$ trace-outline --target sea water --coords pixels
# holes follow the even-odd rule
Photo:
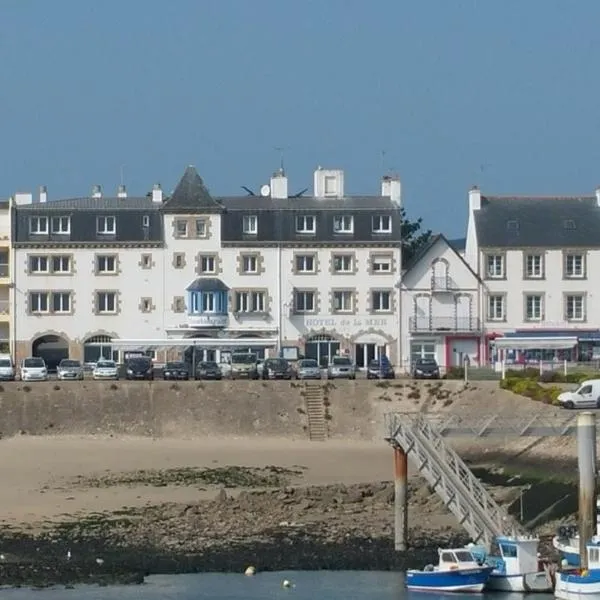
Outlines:
[[[395,572],[351,571],[299,571],[259,573],[250,577],[239,574],[203,574],[168,576],[149,576],[144,585],[103,587],[91,586],[78,586],[70,590],[63,587],[52,588],[40,591],[23,589],[6,589],[0,591],[0,600],[93,600],[195,600],[199,599],[222,600],[350,600],[358,599],[379,600],[463,600],[472,599],[523,600],[524,595],[512,594],[467,595],[408,592],[405,588],[404,574]],[[553,596],[536,594],[536,600],[547,600]],[[282,587],[283,580],[288,580],[292,587]]]

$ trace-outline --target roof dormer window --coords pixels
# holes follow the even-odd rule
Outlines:
[[[58,216],[52,217],[51,224],[51,230],[52,234],[56,234],[63,235],[70,233],[70,217],[66,216]]]
[[[45,216],[33,216],[29,218],[29,228],[30,234],[35,235],[48,235],[48,218]]]
[[[340,215],[338,216],[334,216],[333,221],[333,232],[340,234],[353,234],[353,217],[350,215]]]
[[[258,232],[258,217],[255,215],[245,215],[243,218],[243,233],[247,235],[256,235]]]
[[[99,216],[97,219],[97,234],[102,235],[116,235],[116,220],[114,216]]]

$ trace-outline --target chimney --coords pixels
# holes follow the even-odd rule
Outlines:
[[[387,175],[382,178],[381,185],[381,196],[383,197],[390,198],[391,201],[398,206],[401,206],[401,181],[398,175],[393,176]]]
[[[40,186],[39,191],[39,202],[42,203],[46,203],[47,201],[47,187],[45,186]]]
[[[271,178],[270,183],[270,192],[271,198],[284,199],[288,199],[288,179],[282,167],[277,172],[275,172]]]
[[[97,199],[102,198],[102,189],[101,185],[93,185],[92,190],[92,196],[90,197]]]
[[[324,169],[319,166],[314,173],[314,196],[317,198],[342,198],[344,195],[344,171],[337,169]]]
[[[477,211],[481,209],[481,191],[477,186],[473,186],[469,192],[469,212]]]
[[[600,187],[597,187],[595,191],[597,207],[598,205],[600,208]]]
[[[117,198],[127,198],[127,193],[126,186],[122,184],[118,186]]]
[[[163,201],[163,192],[159,183],[155,183],[153,187],[152,192],[152,201],[155,203],[162,203]]]

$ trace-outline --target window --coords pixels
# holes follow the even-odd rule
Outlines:
[[[173,301],[173,306],[172,304],[173,312],[180,313],[185,311],[185,301],[183,297],[175,297]]]
[[[175,225],[176,236],[179,237],[187,237],[188,233],[188,224],[186,220],[176,220]]]
[[[486,260],[486,272],[487,278],[492,279],[501,279],[505,277],[504,264],[504,256],[500,255],[487,255]]]
[[[29,269],[31,273],[49,273],[49,262],[47,256],[29,256]]]
[[[525,261],[525,277],[531,279],[539,279],[543,278],[543,259],[542,255],[538,254],[532,254],[526,256]]]
[[[201,273],[215,273],[216,271],[215,256],[205,255],[207,256],[201,256],[199,262],[199,269]]]
[[[51,230],[52,234],[70,234],[70,217],[66,216],[57,216],[51,218]]]
[[[585,300],[583,294],[574,294],[565,296],[565,316],[567,321],[585,321]]]
[[[258,220],[257,216],[253,215],[244,215],[243,218],[243,233],[245,234],[256,235],[258,231]]]
[[[371,306],[373,312],[389,312],[391,309],[391,291],[373,291],[372,294],[372,308]]]
[[[152,308],[152,300],[149,298],[141,298],[140,304],[140,308],[141,312],[146,313],[147,313],[151,312]]]
[[[115,274],[117,271],[117,257],[114,255],[98,255],[96,258],[96,270],[98,274]]]
[[[353,305],[354,295],[351,290],[337,290],[333,292],[333,312],[337,313],[352,312],[353,310]]]
[[[52,257],[52,271],[55,273],[71,273],[71,257],[67,255],[58,255]]]
[[[117,311],[117,292],[103,291],[101,292],[97,292],[96,297],[96,312],[100,314],[115,314]]]
[[[585,278],[585,262],[583,254],[568,254],[565,256],[564,275],[565,278]]]
[[[297,290],[295,293],[295,300],[294,304],[296,313],[301,313],[314,312],[316,307],[315,306],[315,291],[303,291]]]
[[[258,267],[258,263],[257,256],[253,255],[242,255],[242,269],[243,273],[257,273]]]
[[[195,233],[196,237],[200,237],[201,238],[206,237],[207,233],[207,224],[206,219],[196,219],[195,224]]]
[[[300,215],[296,217],[296,233],[316,233],[316,221],[314,216],[310,215]]]
[[[525,299],[525,320],[530,321],[541,321],[543,317],[543,299],[542,295],[536,294],[534,295],[527,295]]]
[[[29,295],[29,311],[32,313],[49,313],[49,294],[46,292],[31,292]]]
[[[392,230],[391,217],[390,215],[377,215],[372,217],[372,233],[391,233]]]
[[[353,233],[353,217],[349,215],[344,215],[340,216],[334,216],[333,221],[333,229],[334,233]]]
[[[48,235],[48,218],[44,216],[33,216],[29,218],[29,228],[30,234],[35,235]]]
[[[298,273],[315,273],[315,256],[311,254],[307,255],[296,255],[295,260],[295,268]]]
[[[185,266],[185,254],[181,253],[175,253],[173,259],[173,266],[178,269],[186,267]]]
[[[97,233],[100,235],[114,235],[116,232],[116,221],[114,216],[101,216],[97,218]]]
[[[152,256],[149,254],[142,254],[141,257],[140,266],[145,269],[150,269],[152,266]]]
[[[339,273],[349,273],[353,272],[353,256],[349,254],[344,255],[333,255],[333,268],[334,272]]]
[[[142,225],[145,229],[146,228],[150,227],[150,216],[148,215],[143,215],[142,220]]]
[[[54,313],[69,313],[71,309],[71,301],[70,292],[52,292],[52,308]]]
[[[371,269],[373,273],[392,273],[392,258],[388,256],[374,256],[371,260]]]
[[[505,297],[502,295],[489,295],[488,298],[487,317],[489,321],[504,321],[506,318],[505,301]]]
[[[324,195],[335,195],[337,192],[337,179],[335,175],[326,175],[324,178]]]
[[[265,300],[266,296],[265,292],[259,291],[243,291],[241,292],[236,292],[235,299],[235,311],[243,313],[264,313],[266,304]]]

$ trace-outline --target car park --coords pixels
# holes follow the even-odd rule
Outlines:
[[[126,364],[126,379],[131,380],[154,380],[154,366],[152,360],[148,357],[139,356],[134,358],[129,359]]]
[[[568,409],[593,408],[600,408],[600,379],[594,379],[592,380],[586,380],[580,383],[578,387],[573,391],[567,391],[558,395],[557,400],[561,407]]]
[[[417,358],[413,365],[411,374],[414,379],[440,379],[440,370],[437,361],[431,358]]]
[[[80,361],[71,359],[62,359],[58,365],[57,370],[57,380],[78,380],[80,381],[84,379],[84,370]]]
[[[291,380],[295,375],[293,367],[286,359],[280,358],[269,358],[264,361],[262,376],[263,379],[280,379]]]
[[[350,358],[342,356],[334,356],[330,362],[327,371],[327,379],[356,379],[356,368]]]
[[[92,372],[92,376],[94,380],[119,380],[119,370],[117,365],[114,361],[110,360],[99,360],[95,365]]]
[[[199,380],[221,380],[223,376],[220,366],[216,362],[212,361],[203,361],[197,364],[195,378]]]
[[[16,376],[15,369],[12,359],[10,355],[0,355],[0,381],[14,381]]]
[[[48,381],[48,370],[44,359],[39,357],[30,357],[22,360],[20,370],[20,374],[21,380],[25,382],[38,381]]]
[[[395,372],[387,357],[382,357],[380,358],[371,360],[368,365],[367,372],[367,379],[395,379]]]
[[[163,372],[163,380],[189,380],[189,369],[185,362],[178,361],[176,362],[167,362],[164,367]]]
[[[302,359],[298,361],[296,368],[296,373],[297,379],[302,380],[320,380],[322,377],[322,373],[321,369],[317,360],[311,359]]]

